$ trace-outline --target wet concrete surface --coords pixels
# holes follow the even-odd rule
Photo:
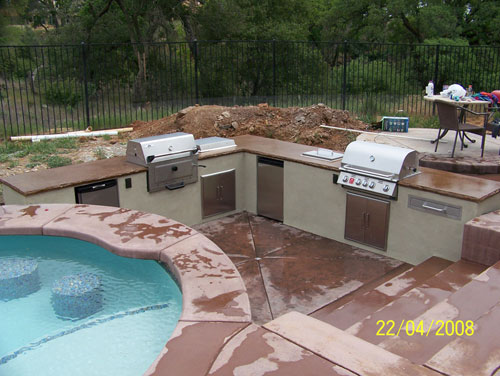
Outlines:
[[[240,273],[246,286],[250,299],[253,323],[262,324],[291,311],[296,311],[308,314],[328,304],[395,269],[403,264],[403,262],[293,228],[273,220],[244,212],[194,226],[195,229],[206,236],[220,247],[231,259]]]

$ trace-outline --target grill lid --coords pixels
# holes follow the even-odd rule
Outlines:
[[[126,161],[148,167],[150,163],[186,157],[197,153],[198,149],[192,134],[180,132],[168,134],[136,139],[128,141],[126,153]]]
[[[348,144],[341,162],[341,170],[360,174],[364,174],[386,180],[396,182],[407,177],[418,173],[418,153],[411,149],[376,143],[363,141],[355,141]]]

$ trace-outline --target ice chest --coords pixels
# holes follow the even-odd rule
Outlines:
[[[409,122],[409,118],[407,117],[386,117],[386,116],[382,118],[382,128],[384,131],[395,132],[408,132]]]

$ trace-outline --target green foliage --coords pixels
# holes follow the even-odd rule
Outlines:
[[[48,158],[46,162],[48,167],[50,168],[54,168],[69,165],[73,164],[72,163],[71,158],[58,156],[59,155],[53,155]]]
[[[77,105],[82,99],[82,95],[80,91],[80,86],[73,80],[67,79],[63,81],[52,82],[45,92],[45,98],[48,103],[58,105],[63,105],[73,107]]]
[[[76,138],[68,137],[65,137],[61,138],[57,138],[50,141],[54,146],[57,149],[77,149],[78,147],[78,142]]]
[[[30,59],[23,57],[19,49],[9,48],[0,49],[0,76],[9,79],[13,77],[17,79],[24,79],[29,77],[31,71],[32,63]]]
[[[47,164],[50,168],[64,165],[71,164],[71,159],[66,157],[61,157],[56,154],[63,153],[78,148],[78,143],[76,139],[72,138],[59,138],[52,140],[45,140],[33,143],[29,142],[5,142],[0,144],[0,163],[9,163],[10,168],[19,165],[19,159],[30,155],[30,162],[26,165],[29,169],[41,164]]]
[[[308,40],[310,35],[309,29],[313,27],[317,21],[317,10],[322,8],[323,1],[313,1],[291,0],[286,1],[234,0],[213,0],[206,3],[196,14],[198,39],[209,40],[268,40],[272,39],[283,40]]]
[[[500,19],[500,2],[491,0],[481,0],[472,2],[461,0],[450,2],[435,1],[421,2],[410,0],[360,0],[356,1],[332,0],[322,17],[322,28],[321,35],[323,40],[341,41],[346,40],[368,42],[420,43],[428,39],[435,38],[466,39],[472,44],[496,44],[500,39],[500,33],[498,26]]]

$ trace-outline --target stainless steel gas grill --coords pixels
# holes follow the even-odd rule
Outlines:
[[[390,199],[397,199],[398,185],[399,180],[418,173],[418,153],[409,149],[368,142],[356,141],[349,144],[345,151],[341,164],[341,173],[336,182],[348,189],[346,196],[345,239],[368,245],[381,250],[386,250],[389,225]]]
[[[148,167],[147,178],[148,192],[154,192],[166,189],[172,190],[184,187],[186,184],[198,182],[198,153],[199,149],[196,144],[192,134],[179,132],[175,133],[131,140],[127,143],[126,161],[143,166]]]
[[[399,180],[419,173],[418,170],[418,153],[410,149],[375,143],[358,141],[348,144],[341,162],[341,172],[337,182],[345,187],[386,197],[397,198],[397,184]]]

